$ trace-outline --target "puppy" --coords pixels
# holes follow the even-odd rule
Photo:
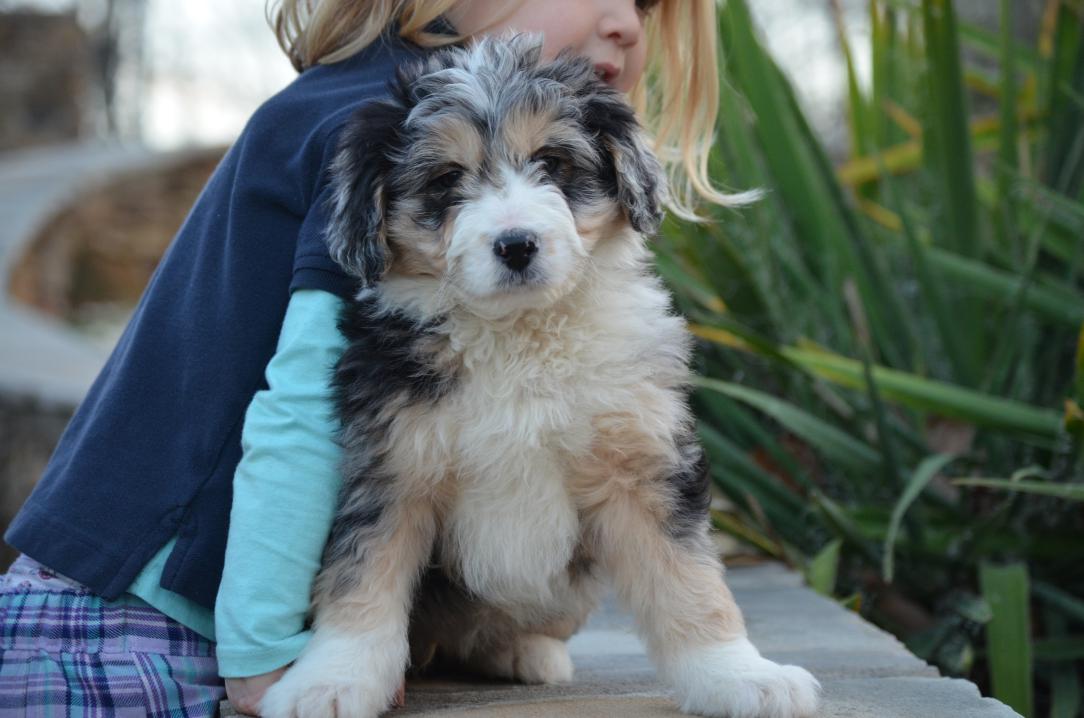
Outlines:
[[[820,685],[806,670],[764,660],[750,642],[708,535],[709,482],[686,399],[691,338],[655,274],[645,240],[658,230],[666,197],[666,180],[624,98],[598,80],[589,61],[566,56],[544,64],[537,39],[516,36],[438,52],[399,75],[390,99],[366,105],[344,130],[332,175],[337,189],[328,238],[332,256],[364,285],[339,322],[349,343],[333,378],[345,452],[341,501],[312,598],[314,638],[262,703],[262,715],[370,718],[389,708],[407,665],[421,666],[437,653],[492,675],[532,683],[568,682],[573,671],[565,642],[585,620],[608,580],[634,615],[657,669],[687,713],[734,718],[788,718],[813,714]]]

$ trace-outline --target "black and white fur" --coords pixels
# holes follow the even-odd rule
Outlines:
[[[273,718],[346,716],[372,718],[389,707],[407,665],[421,666],[437,653],[496,676],[541,683],[570,681],[573,669],[565,644],[593,608],[606,581],[636,616],[650,654],[684,710],[701,715],[758,718],[809,716],[815,711],[819,685],[805,670],[764,660],[749,641],[708,536],[708,480],[686,401],[690,339],[682,319],[672,313],[645,243],[660,224],[667,182],[623,96],[598,81],[588,61],[565,56],[545,64],[537,39],[518,35],[439,52],[401,74],[389,99],[365,106],[344,131],[333,172],[337,190],[328,240],[332,255],[365,285],[339,322],[349,344],[334,375],[345,457],[342,499],[313,594],[314,637],[294,665],[264,697],[261,714]]]

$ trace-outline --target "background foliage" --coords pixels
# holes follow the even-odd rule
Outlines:
[[[840,599],[904,639],[910,648],[951,675],[968,675],[1025,716],[1080,716],[1084,649],[1084,243],[1084,1],[1049,0],[1037,42],[1021,44],[1012,33],[1012,0],[1000,0],[1002,31],[993,33],[959,23],[951,0],[871,0],[873,87],[860,88],[845,33],[839,32],[849,69],[852,156],[840,166],[831,165],[781,73],[758,41],[746,0],[727,0],[720,15],[725,61],[714,177],[731,188],[764,187],[765,199],[741,211],[719,210],[707,225],[668,224],[657,247],[660,267],[702,341],[696,402],[713,478],[734,508],[714,513],[717,525],[762,552],[803,567],[815,588]]]

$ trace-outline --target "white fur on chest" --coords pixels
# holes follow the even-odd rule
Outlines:
[[[449,344],[462,366],[455,391],[427,410],[428,435],[442,438],[428,447],[429,460],[452,470],[441,473],[441,480],[455,482],[442,517],[442,558],[457,570],[468,589],[489,602],[512,607],[543,607],[557,597],[567,581],[567,570],[580,539],[579,518],[568,469],[592,447],[593,418],[600,414],[640,410],[636,403],[645,383],[677,384],[684,380],[686,343],[683,320],[668,313],[668,299],[652,278],[633,274],[616,281],[591,283],[563,304],[502,323],[455,315],[446,324]]]

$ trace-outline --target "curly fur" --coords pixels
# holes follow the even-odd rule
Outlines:
[[[683,706],[705,715],[805,716],[815,708],[816,682],[806,671],[767,662],[752,648],[708,538],[708,481],[686,398],[691,338],[654,272],[646,241],[659,225],[667,185],[624,98],[598,81],[588,61],[566,56],[544,64],[535,38],[519,36],[438,53],[400,75],[388,100],[371,104],[345,129],[334,169],[336,196],[328,239],[332,253],[365,287],[339,320],[349,344],[334,376],[345,452],[344,490],[313,597],[315,640],[261,706],[266,716],[318,715],[373,716],[385,709],[410,655],[416,668],[438,653],[496,675],[530,682],[570,680],[572,667],[563,643],[587,617],[607,580],[635,615],[652,655]]]

